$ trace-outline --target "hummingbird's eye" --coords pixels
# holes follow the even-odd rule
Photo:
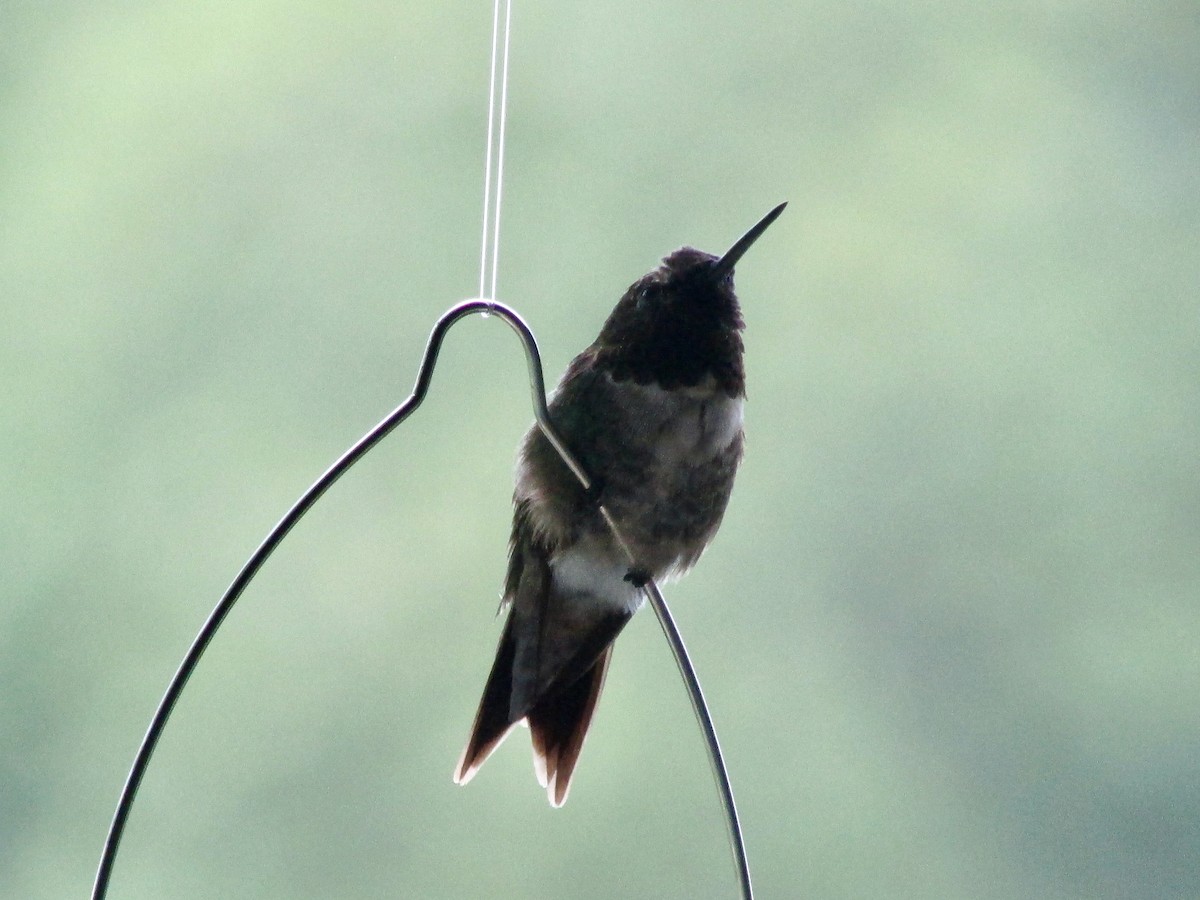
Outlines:
[[[643,286],[637,291],[636,298],[636,308],[640,310],[646,308],[648,304],[653,303],[659,293],[658,286],[654,284]]]

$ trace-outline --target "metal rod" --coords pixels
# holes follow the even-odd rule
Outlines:
[[[92,900],[105,900],[116,856],[137,792],[169,718],[191,675],[234,604],[290,530],[343,474],[412,413],[426,397],[440,348],[451,325],[473,312],[497,315],[518,334],[524,347],[535,414],[540,428],[585,488],[590,487],[590,479],[553,428],[547,407],[541,358],[534,335],[517,312],[495,300],[473,299],[456,304],[440,317],[431,332],[411,395],[340,457],[304,493],[271,530],[245,564],[207,618],[171,680],[151,720],[126,779],[104,845],[93,888]],[[714,728],[688,654],[659,589],[651,579],[643,588],[668,640],[704,736],[725,815],[743,900],[752,899],[749,870],[733,795]],[[632,562],[632,556],[607,510],[601,510],[619,545]]]

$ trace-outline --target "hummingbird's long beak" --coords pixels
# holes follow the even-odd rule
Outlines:
[[[779,216],[787,206],[787,202],[783,202],[774,208],[746,233],[715,263],[711,272],[714,281],[719,280],[731,271],[739,260],[752,245]]]

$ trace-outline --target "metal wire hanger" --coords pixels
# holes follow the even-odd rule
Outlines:
[[[337,480],[421,405],[428,391],[440,349],[450,328],[459,320],[476,313],[501,319],[519,336],[525,353],[532,401],[538,426],[584,488],[591,488],[591,479],[558,435],[548,413],[541,356],[532,330],[515,310],[496,299],[496,290],[511,19],[511,0],[503,0],[504,15],[501,23],[501,0],[495,0],[488,116],[488,144],[485,163],[483,229],[479,297],[456,303],[437,320],[430,334],[411,395],[337,459],[300,497],[272,529],[243,566],[200,629],[161,698],[128,773],[105,840],[92,891],[92,900],[105,900],[118,849],[140,785],[169,718],[191,675],[232,607],[288,533]],[[652,607],[672,651],[702,733],[723,810],[742,900],[753,900],[750,872],[731,785],[711,717],[685,646],[661,591],[651,578],[641,588]],[[599,509],[616,542],[632,564],[634,560],[617,523],[602,505]],[[497,83],[501,94],[497,105]]]

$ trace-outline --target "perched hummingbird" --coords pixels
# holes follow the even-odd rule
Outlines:
[[[561,807],[604,682],[614,640],[642,603],[645,581],[682,575],[696,562],[717,531],[728,501],[743,449],[742,410],[745,394],[741,313],[731,281],[735,263],[787,206],[781,203],[719,258],[686,246],[665,257],[662,265],[631,285],[609,316],[595,342],[572,361],[553,394],[548,409],[555,429],[594,483],[585,491],[535,423],[523,439],[518,456],[509,562],[501,607],[509,613],[472,730],[453,779],[466,784],[517,722],[526,722],[531,732],[536,773],[553,806]],[[600,505],[610,514],[636,562],[631,565],[599,512]]]

